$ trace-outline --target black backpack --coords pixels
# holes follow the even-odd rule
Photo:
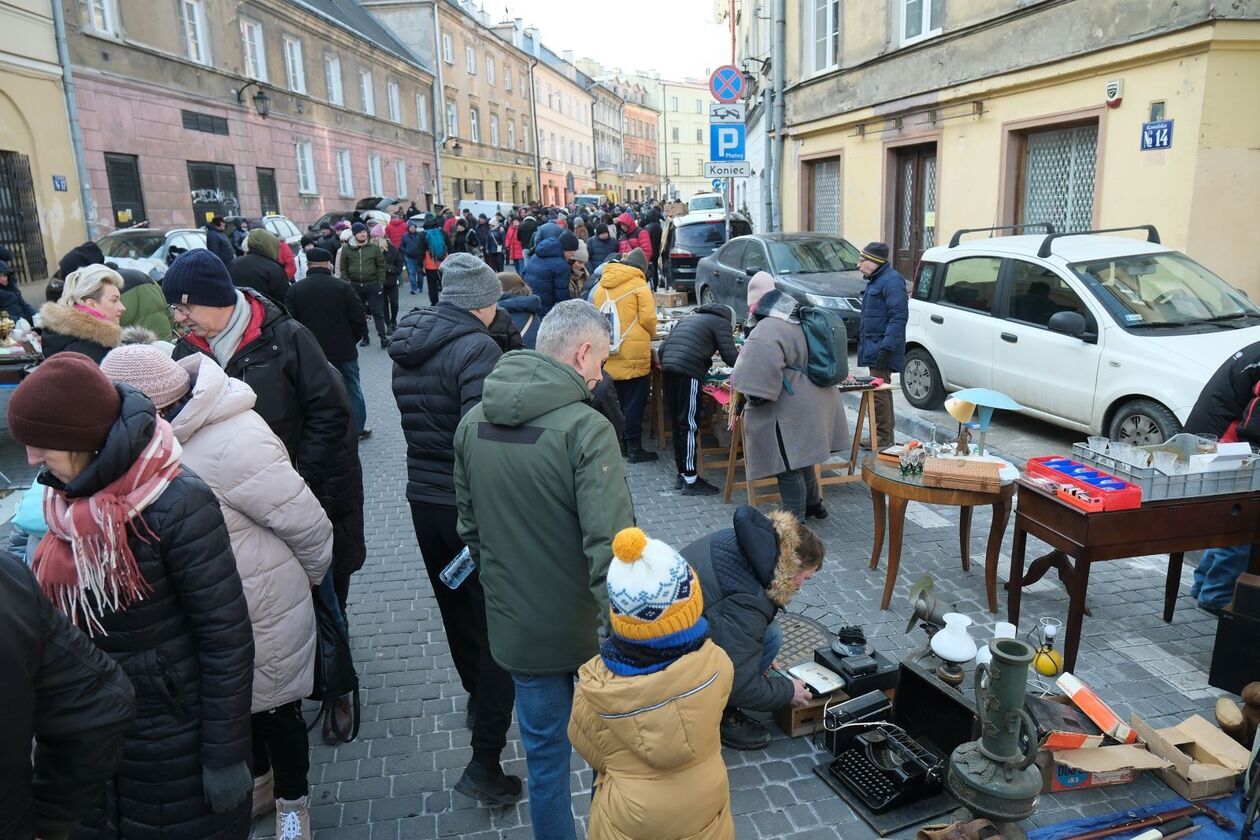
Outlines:
[[[842,318],[832,310],[819,307],[802,305],[798,307],[796,313],[805,334],[807,349],[807,364],[805,373],[812,384],[821,387],[833,387],[848,377],[848,351],[847,332]]]

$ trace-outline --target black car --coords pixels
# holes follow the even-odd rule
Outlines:
[[[694,290],[697,267],[700,259],[711,254],[726,242],[726,219],[723,211],[694,213],[672,219],[665,232],[661,247],[664,278],[667,286],[679,291],[690,292]],[[751,225],[740,215],[732,214],[730,222],[732,237],[752,234]]]
[[[865,281],[857,269],[859,252],[851,243],[838,237],[814,233],[771,233],[735,237],[711,255],[699,260],[695,280],[698,303],[722,303],[730,306],[741,320],[747,313],[747,285],[751,277],[761,270],[774,276],[776,287],[801,302],[834,310],[843,318],[850,341],[856,341]]]

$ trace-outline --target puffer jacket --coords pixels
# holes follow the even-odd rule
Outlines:
[[[608,359],[605,368],[612,378],[619,381],[647,376],[651,370],[651,341],[656,332],[657,320],[654,299],[643,272],[636,267],[623,263],[606,264],[600,283],[592,293],[592,303],[599,309],[608,301],[615,301],[622,337],[619,351]]]
[[[533,256],[527,263],[524,270],[523,280],[538,297],[542,305],[541,313],[544,317],[554,305],[569,299],[569,289],[570,267],[564,256],[563,248],[557,238],[546,238],[537,244]]]
[[[721,753],[719,726],[732,683],[732,664],[721,648],[708,639],[701,648],[685,655],[656,673],[630,677],[615,676],[597,655],[580,668],[568,730],[570,741],[597,773],[590,812],[589,837],[607,840],[674,838],[681,840],[731,840],[735,837],[727,772]]]
[[[517,229],[517,237],[522,249],[522,254],[527,252],[533,254],[534,238],[539,226],[538,220],[532,215],[527,215],[520,223]]]
[[[15,322],[24,318],[30,323],[34,322],[35,311],[25,299],[18,285],[15,272],[10,274],[5,285],[0,285],[0,310],[7,312],[11,320]]]
[[[224,516],[248,606],[254,639],[253,713],[267,711],[311,694],[316,648],[316,629],[310,589],[321,581],[332,559],[332,525],[300,475],[293,469],[283,444],[252,409],[257,397],[245,382],[229,378],[213,360],[200,354],[180,360],[192,382],[191,396],[170,422],[183,448],[183,463],[198,473],[213,490]]]
[[[104,629],[91,640],[121,666],[135,690],[139,715],[124,737],[121,763],[100,806],[74,834],[75,840],[88,838],[142,840],[190,837],[245,840],[251,827],[248,796],[235,811],[213,815],[206,802],[202,782],[202,766],[224,768],[248,761],[252,755],[250,707],[254,652],[248,609],[223,516],[211,488],[186,467],[128,529],[130,549],[151,592],[122,612],[107,612],[100,618]],[[122,399],[121,412],[101,450],[83,472],[66,486],[46,472],[39,479],[75,498],[92,497],[127,471],[151,440],[157,424],[153,402],[127,385],[115,384]]]
[[[690,544],[680,552],[694,570],[704,593],[704,616],[709,624],[710,639],[725,651],[734,666],[734,677],[729,700],[729,707],[771,713],[790,704],[794,694],[792,681],[760,672],[765,631],[782,607],[786,606],[798,591],[795,582],[798,542],[795,518],[788,512],[775,509],[767,515],[752,507],[741,504],[733,514],[733,528],[718,530]]]
[[[512,260],[518,260],[523,258],[524,252],[520,238],[520,226],[513,226],[509,225],[506,230],[504,235],[505,249],[507,259]]]
[[[398,247],[404,258],[416,261],[423,259],[422,243],[424,236],[419,225],[413,223],[408,226],[407,232],[402,236]]]
[[[592,272],[606,261],[612,255],[618,253],[618,244],[615,238],[610,236],[603,240],[597,235],[587,238],[587,244],[589,259],[587,265],[588,271]]]
[[[230,266],[235,257],[235,249],[225,233],[207,222],[204,227],[208,249],[222,260],[225,266]]]
[[[370,240],[360,245],[352,235],[343,245],[338,258],[340,276],[355,285],[374,282],[385,283],[387,266],[385,257],[379,246]]]
[[[395,249],[401,247],[402,238],[408,229],[408,223],[401,219],[392,217],[386,227],[386,236]]]
[[[238,288],[247,288],[252,289],[266,296],[276,303],[281,304],[285,302],[290,285],[284,269],[276,259],[252,250],[235,259],[228,270],[234,285]],[[254,247],[251,240],[250,247]]]
[[[150,330],[159,340],[170,341],[173,334],[170,311],[163,293],[159,284],[143,272],[133,269],[117,269],[119,274],[124,278],[125,283],[121,298],[125,310],[120,319],[121,328],[137,326]]]
[[[524,349],[535,349],[537,333],[542,320],[541,301],[537,295],[524,293],[524,288],[515,293],[511,292],[503,294],[498,303],[499,308],[510,315],[517,330],[521,335]]]
[[[906,327],[908,320],[908,298],[905,279],[889,264],[883,264],[868,280],[862,296],[862,310],[860,320],[857,353],[859,366],[874,367],[881,352],[888,353],[888,368],[895,372],[902,371],[904,360]]]
[[[1196,400],[1183,428],[1184,432],[1195,434],[1214,434],[1225,442],[1241,440],[1260,444],[1260,342],[1253,342],[1230,355],[1209,378]]]
[[[733,312],[729,307],[719,304],[710,304],[701,306],[676,325],[662,344],[659,355],[662,370],[702,380],[711,367],[714,353],[720,353],[723,362],[729,366],[734,365],[737,358],[737,350],[733,336]]]
[[[628,211],[618,216],[616,220],[617,224],[625,227],[625,233],[618,236],[618,249],[621,254],[627,254],[635,248],[641,249],[650,265],[654,254],[650,235],[645,229],[637,227],[633,217]]]
[[[111,321],[107,321],[75,308],[71,305],[51,301],[44,304],[39,311],[43,352],[45,359],[59,352],[70,351],[86,355],[98,364],[110,350],[119,345],[121,337],[121,327]]]
[[[461,418],[482,399],[483,382],[503,353],[486,328],[473,314],[442,301],[436,307],[414,310],[403,317],[391,339],[388,351],[394,363],[392,386],[407,444],[407,499],[411,502],[455,507],[456,501],[452,475],[454,463],[453,438]]]

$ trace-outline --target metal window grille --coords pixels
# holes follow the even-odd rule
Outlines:
[[[226,136],[229,135],[229,124],[225,118],[181,109],[182,124],[185,129]]]
[[[923,196],[924,228],[923,233],[923,250],[927,249],[936,245],[936,227],[935,223],[937,179],[936,175],[937,165],[936,156],[925,158],[923,166],[924,189]]]
[[[35,193],[28,156],[4,150],[0,155],[0,242],[12,252],[14,269],[19,282],[46,278],[48,274],[44,248],[38,222],[41,215],[36,204]]]
[[[1069,128],[1032,133],[1027,136],[1023,175],[1024,187],[1022,222],[1051,222],[1058,231],[1089,230],[1092,225],[1098,130],[1097,123]]]
[[[897,246],[899,250],[909,250],[913,249],[914,213],[915,179],[917,159],[912,156],[902,158],[900,162],[902,191],[900,204],[901,214],[899,229],[899,239]]]
[[[812,222],[811,231],[837,234],[840,230],[840,163],[838,159],[815,162],[811,168],[812,185]]]

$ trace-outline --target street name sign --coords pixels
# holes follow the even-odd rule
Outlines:
[[[735,160],[733,161],[708,161],[704,163],[704,177],[711,178],[743,178],[751,176],[751,163],[746,160]]]

